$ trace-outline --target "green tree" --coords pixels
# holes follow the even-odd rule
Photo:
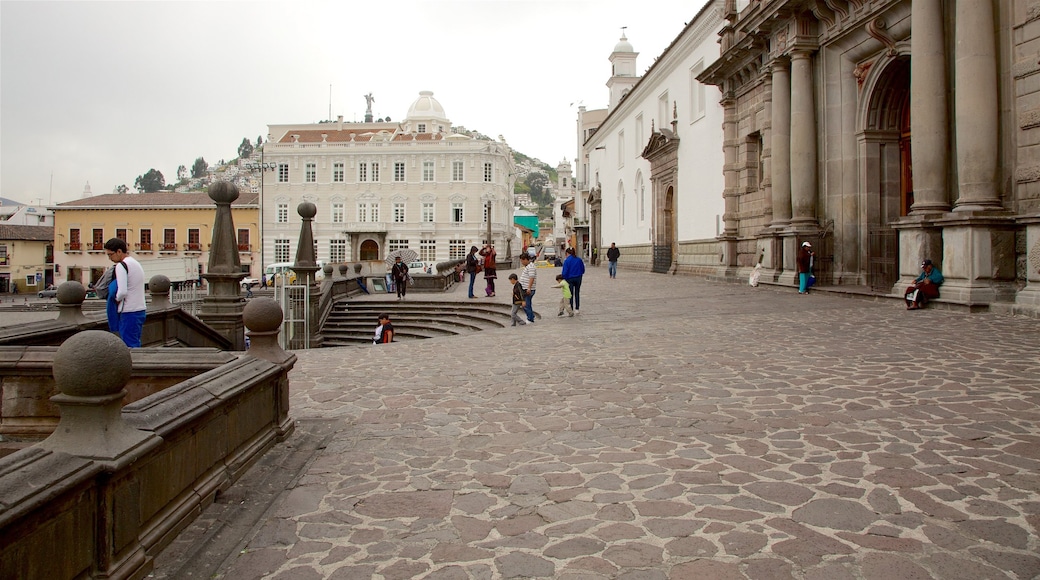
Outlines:
[[[191,174],[192,178],[201,178],[206,176],[208,172],[208,165],[202,156],[195,160],[191,170]]]
[[[247,138],[243,138],[242,143],[239,145],[238,152],[240,158],[244,159],[249,157],[253,154],[254,148],[253,146]]]
[[[116,187],[114,192],[118,194],[126,194],[129,192],[129,188],[124,184],[123,184],[116,186]]]
[[[135,188],[140,192],[157,192],[162,190],[165,186],[165,179],[161,172],[153,168],[143,175],[136,178],[135,183]]]

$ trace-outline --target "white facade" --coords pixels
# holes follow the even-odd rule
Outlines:
[[[0,197],[0,221],[12,225],[53,226],[54,222],[53,212],[48,207],[41,205],[33,205],[25,204],[9,199]]]
[[[580,155],[587,156],[588,189],[599,190],[599,233],[593,225],[593,241],[602,251],[613,242],[622,247],[654,242],[655,204],[650,162],[641,156],[655,132],[671,132],[669,139],[677,137],[682,161],[677,169],[674,205],[669,211],[680,211],[675,233],[677,242],[711,238],[718,235],[724,207],[722,108],[718,88],[699,83],[695,77],[719,57],[718,33],[724,23],[721,17],[724,0],[713,0],[702,10],[618,103],[608,110],[606,117],[581,148]],[[629,43],[623,38],[611,55],[612,64],[621,59],[617,48]]]
[[[294,260],[302,220],[296,212],[299,203],[310,200],[318,209],[312,225],[319,262],[334,263],[383,260],[390,251],[406,247],[418,252],[421,260],[437,262],[464,257],[472,245],[481,246],[489,231],[485,213],[491,204],[491,237],[501,256],[506,257],[514,237],[512,206],[514,170],[511,151],[505,141],[486,141],[452,133],[451,122],[432,93],[424,90],[411,106],[403,122],[346,123],[342,121],[300,125],[269,125],[270,136],[264,147],[264,161],[278,168],[263,173],[264,262],[271,263]]]

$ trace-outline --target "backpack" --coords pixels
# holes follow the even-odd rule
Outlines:
[[[113,267],[106,269],[101,277],[94,285],[94,290],[98,298],[103,299],[107,299],[109,292],[109,285],[115,278],[115,264]],[[125,263],[121,262],[120,262],[123,266],[128,275],[128,267]]]

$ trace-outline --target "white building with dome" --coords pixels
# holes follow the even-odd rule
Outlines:
[[[274,170],[264,172],[262,189],[263,263],[293,262],[302,220],[295,210],[302,201],[314,202],[319,210],[312,224],[318,259],[326,263],[382,261],[391,250],[413,248],[424,262],[438,262],[465,257],[471,245],[481,246],[488,237],[488,213],[490,209],[491,240],[503,258],[510,256],[511,245],[515,245],[512,209],[514,170],[511,150],[504,141],[482,140],[455,133],[444,109],[430,91],[421,91],[402,122],[378,121],[361,123],[338,121],[311,124],[269,125],[269,136],[263,151],[263,162],[274,166]]]

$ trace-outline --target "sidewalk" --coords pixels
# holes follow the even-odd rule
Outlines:
[[[580,317],[555,317],[559,293],[548,286],[559,269],[541,269],[535,308],[544,316],[534,326],[493,330],[450,338],[300,352],[291,380],[291,411],[299,429],[226,493],[160,557],[153,578],[567,578],[932,579],[1035,578],[1040,573],[1040,322],[1034,319],[928,310],[909,313],[896,304],[624,271],[611,281],[605,268],[589,268],[583,285]],[[465,301],[464,287],[440,298]],[[501,291],[492,300],[508,302],[509,292]]]

